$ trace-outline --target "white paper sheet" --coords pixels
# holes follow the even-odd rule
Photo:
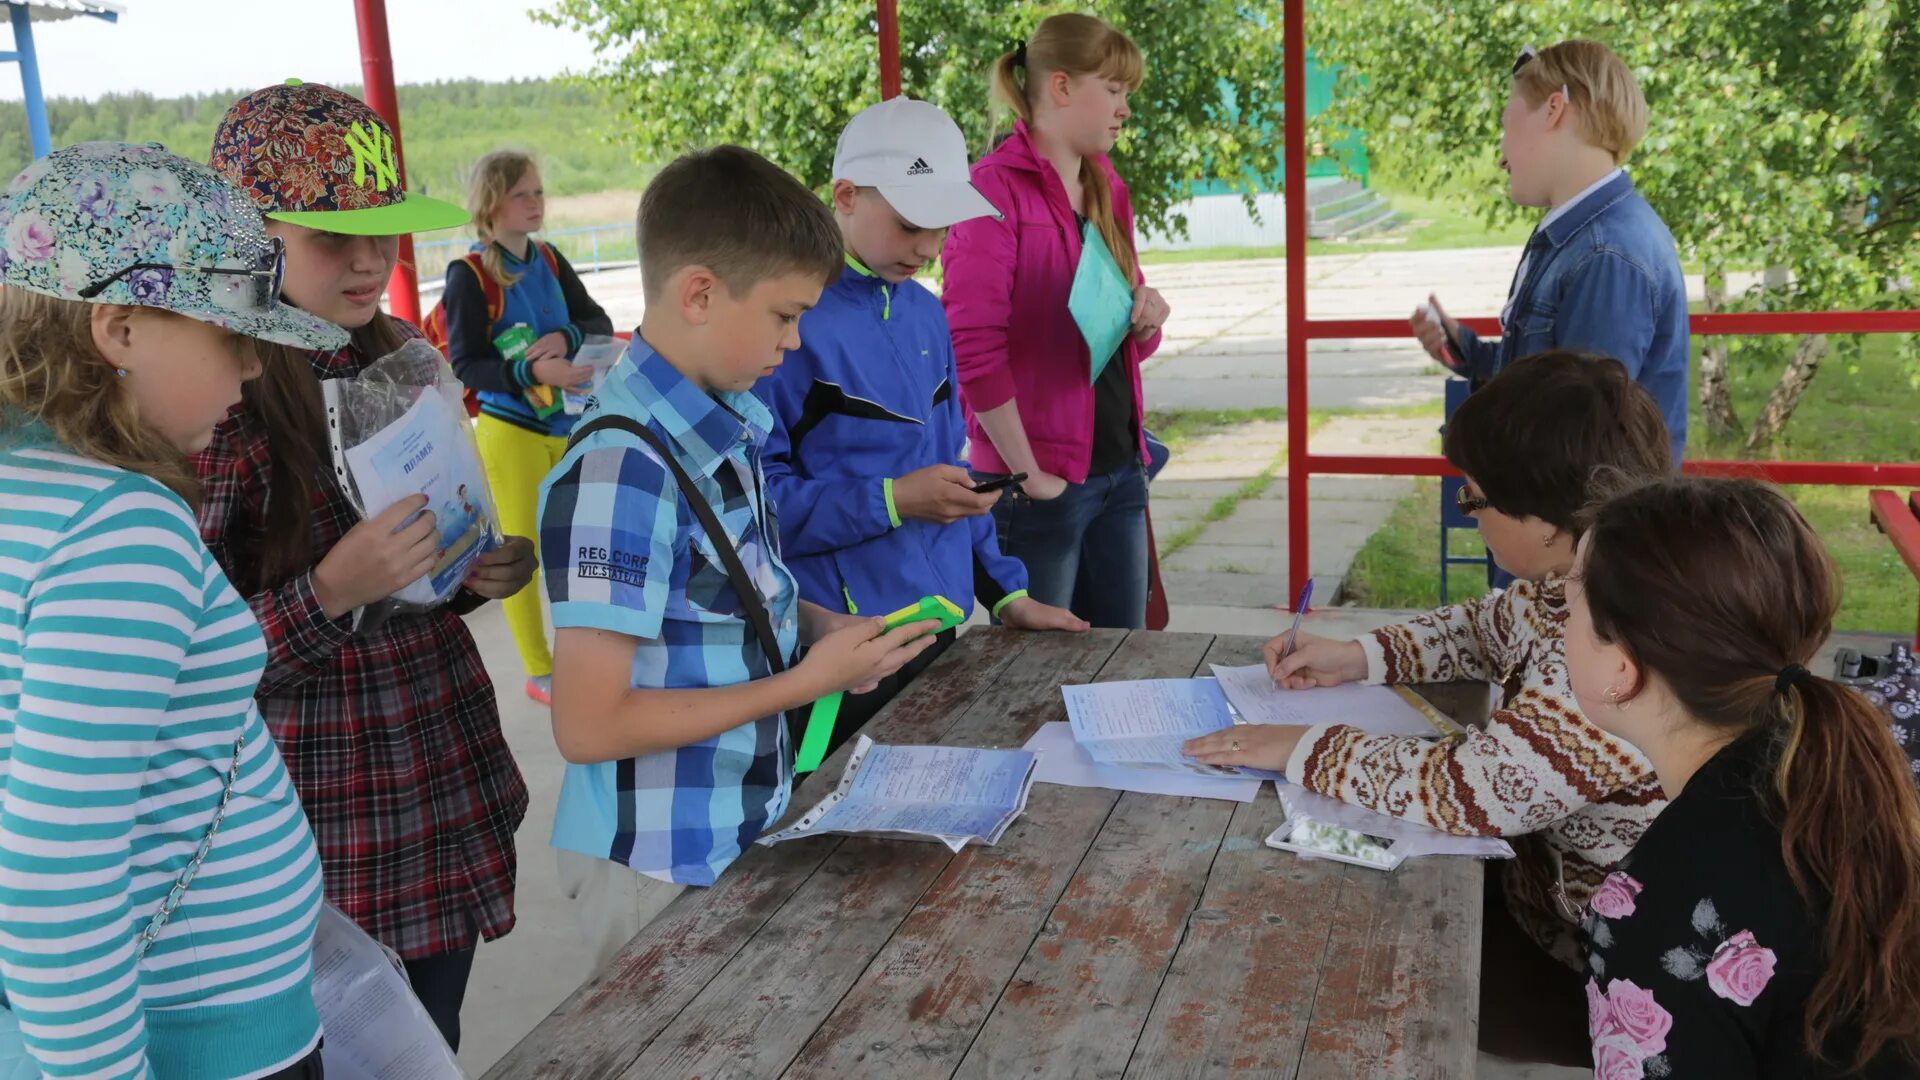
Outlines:
[[[1307,690],[1288,690],[1276,686],[1261,663],[1238,667],[1212,666],[1212,671],[1230,704],[1245,722],[1259,724],[1347,724],[1378,735],[1437,737],[1444,733],[1433,721],[1392,687],[1352,684]]]
[[[1097,763],[1145,768],[1171,769],[1211,777],[1231,776],[1279,779],[1279,772],[1201,764],[1181,752],[1185,741],[1233,726],[1236,720],[1217,681],[1203,678],[1124,681],[1062,686],[1063,699],[1075,738]]]
[[[312,993],[323,1022],[322,1058],[329,1080],[463,1080],[464,1073],[401,972],[377,943],[331,906],[323,906],[314,941]]]
[[[1023,748],[1040,756],[1034,774],[1034,782],[1162,795],[1213,798],[1246,803],[1254,800],[1263,781],[1257,778],[1193,775],[1181,771],[1098,764],[1074,738],[1070,723],[1054,722],[1043,724]]]
[[[583,413],[588,402],[607,377],[611,369],[625,353],[628,343],[607,336],[588,335],[571,361],[577,365],[591,367],[595,372],[585,392],[569,390],[564,392],[563,407],[568,415],[578,415]]]
[[[821,833],[844,833],[938,840],[957,852],[968,843],[995,844],[1026,806],[1038,757],[1023,750],[998,750],[955,747],[880,745],[861,735],[835,790],[788,828],[759,838],[766,845]]]
[[[1498,838],[1452,836],[1419,823],[1377,813],[1308,791],[1294,784],[1282,782],[1274,785],[1290,821],[1299,818],[1353,830],[1357,832],[1397,842],[1395,850],[1407,857],[1442,855],[1488,858],[1512,858],[1515,852],[1506,841]]]
[[[425,494],[439,533],[439,558],[427,575],[394,594],[395,599],[424,606],[450,595],[465,577],[474,560],[492,546],[491,529],[497,514],[488,501],[490,493],[471,435],[459,427],[467,422],[464,412],[457,416],[444,395],[428,390],[399,419],[360,444],[346,448],[343,454],[371,518],[415,494]]]

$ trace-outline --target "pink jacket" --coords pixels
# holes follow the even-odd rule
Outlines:
[[[942,297],[953,336],[962,400],[967,414],[971,464],[984,472],[1010,471],[975,416],[1015,398],[1039,466],[1072,482],[1085,482],[1090,462],[1094,408],[1089,349],[1068,310],[1068,297],[1082,245],[1074,213],[1054,167],[1036,153],[1024,123],[1018,123],[1012,136],[970,170],[973,183],[1005,215],[1002,221],[982,217],[954,225],[944,247]],[[1121,356],[1133,385],[1137,425],[1145,420],[1140,365],[1159,346],[1159,332],[1145,343],[1128,335]],[[1128,189],[1103,156],[1119,225],[1132,238],[1133,216]]]

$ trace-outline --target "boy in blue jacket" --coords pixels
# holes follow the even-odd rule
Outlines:
[[[911,278],[939,252],[949,225],[998,213],[970,183],[965,137],[945,112],[928,103],[897,97],[856,114],[841,135],[834,164],[833,208],[846,248],[846,268],[801,321],[801,347],[754,387],[775,418],[763,461],[786,559],[805,600],[856,615],[886,615],[932,593],[969,612],[976,596],[1003,625],[1019,629],[1081,631],[1089,625],[1065,610],[1040,603],[1026,594],[1027,574],[1019,561],[1001,553],[990,512],[1001,492],[976,493],[961,455],[966,433],[948,324],[938,298]],[[848,737],[951,642],[952,631],[872,693],[845,698],[835,729],[834,744]]]

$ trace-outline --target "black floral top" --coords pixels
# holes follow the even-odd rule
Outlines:
[[[1652,1078],[1806,1078],[1840,1077],[1855,1045],[1842,1035],[1827,1048],[1835,1062],[1821,1062],[1804,1047],[1803,1023],[1807,999],[1821,972],[1823,900],[1809,903],[1793,885],[1782,854],[1780,828],[1768,810],[1774,749],[1771,737],[1758,733],[1732,743],[1703,765],[1591,899],[1583,925],[1589,940],[1587,998],[1597,1080]],[[1851,1075],[1872,1080],[1920,1077],[1920,1068],[1884,1052],[1865,1071]]]

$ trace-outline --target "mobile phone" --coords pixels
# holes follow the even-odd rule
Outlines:
[[[994,492],[1022,482],[1028,478],[1028,474],[1023,472],[985,481],[972,487],[972,491],[977,494]]]

